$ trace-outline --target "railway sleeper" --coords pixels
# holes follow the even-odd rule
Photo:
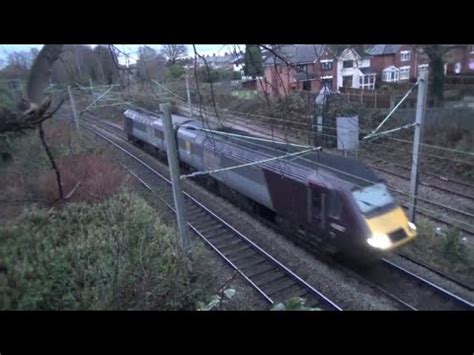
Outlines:
[[[268,260],[258,255],[254,255],[252,259],[252,257],[246,257],[242,259],[237,260],[236,258],[235,263],[241,270],[243,270],[248,269],[256,265],[262,264]]]
[[[292,278],[286,278],[288,279],[284,279],[281,283],[279,283],[274,287],[267,291],[267,293],[271,298],[276,299],[283,299],[291,298],[289,295],[288,290],[297,284],[295,282]]]
[[[255,277],[268,271],[275,268],[273,264],[266,262],[268,263],[262,263],[255,267],[252,267],[250,272],[244,270],[245,273],[246,271],[247,276],[251,277]]]
[[[235,264],[240,261],[247,258],[254,256],[254,257],[258,255],[259,254],[254,251],[256,250],[250,249],[242,253],[236,257],[234,258],[233,256],[232,261]],[[226,256],[227,258],[227,255]]]
[[[242,266],[242,268],[246,270],[250,270],[252,268],[258,267],[266,262],[267,260],[263,258],[256,258],[255,260]]]
[[[256,279],[255,282],[259,287],[268,286],[272,284],[273,283],[282,281],[285,277],[286,278],[290,277],[286,274],[278,270],[274,270],[273,272],[269,271],[266,272],[266,276],[265,273],[260,276],[258,276],[253,279]]]
[[[227,231],[228,231],[228,228],[226,226],[219,224],[216,225],[211,227],[210,227],[206,229],[201,229],[200,232],[205,235],[209,235],[207,234],[211,232],[214,234],[217,231],[221,231],[222,229],[222,232]]]
[[[206,235],[205,235],[207,239],[214,243],[215,242],[222,240],[229,240],[236,237],[235,236],[235,235],[226,229],[222,230],[216,230],[211,233],[209,233]]]
[[[218,248],[225,253],[227,248],[228,250],[229,248],[233,249],[236,247],[242,246],[245,245],[239,238],[237,238],[233,237],[235,238],[224,240],[226,241],[218,240],[213,242],[214,245]]]
[[[190,218],[194,218],[194,217],[202,215],[202,216],[206,215],[206,212],[201,209],[196,208],[196,209],[187,208],[187,217]]]
[[[256,251],[252,249],[246,244],[242,244],[242,246],[236,249],[234,249],[232,248],[235,248],[235,244],[231,246],[232,250],[224,251],[223,252],[227,257],[231,257],[242,252],[243,252],[247,250],[251,250],[254,254],[255,252]],[[227,246],[223,246],[221,250],[227,248]]]
[[[307,290],[296,283],[296,281],[292,280],[294,282],[288,287],[284,288],[280,290],[274,290],[269,294],[272,298],[277,299],[285,299],[285,300],[296,297],[300,297],[305,299],[306,300],[312,297],[307,291]]]
[[[208,225],[213,225],[217,222],[211,217],[206,215],[206,216],[195,219],[193,221],[189,221],[193,224],[193,226],[199,230],[203,228],[210,226]]]

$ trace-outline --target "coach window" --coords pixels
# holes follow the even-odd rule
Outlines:
[[[313,189],[312,194],[312,210],[313,216],[320,216],[321,212],[321,194],[317,191]]]
[[[329,214],[332,218],[339,219],[340,219],[342,212],[342,203],[337,193],[332,193],[331,196],[331,201],[330,205]]]

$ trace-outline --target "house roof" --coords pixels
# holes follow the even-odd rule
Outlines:
[[[264,65],[280,64],[284,62],[281,58],[283,58],[290,63],[294,64],[305,63],[311,63],[321,56],[326,48],[326,45],[284,45],[273,48],[273,51],[279,55],[275,56],[272,52],[264,61]]]
[[[379,55],[389,55],[394,54],[400,50],[401,46],[402,45],[388,45],[378,44],[380,45],[375,45],[371,47],[365,52],[368,52],[366,53],[374,56]]]
[[[376,71],[372,68],[368,67],[360,68],[360,67],[358,68],[364,75],[369,74],[376,74]]]
[[[206,56],[205,59],[208,65],[217,65],[215,66],[223,65],[240,64],[240,60],[242,59],[242,55],[240,54],[236,54],[230,53],[230,54],[219,56]],[[198,63],[202,65],[204,62],[203,60],[200,56],[198,59]]]

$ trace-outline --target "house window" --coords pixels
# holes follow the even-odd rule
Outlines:
[[[322,79],[322,82],[321,80],[322,87],[327,87],[328,89],[332,89],[333,87],[333,80],[331,79]]]
[[[382,80],[385,82],[397,82],[399,79],[399,72],[398,68],[394,67],[391,67],[384,69],[383,72]]]
[[[343,76],[343,87],[346,88],[351,88],[352,86],[352,76]]]
[[[400,80],[404,80],[409,79],[410,73],[410,66],[405,66],[400,68],[399,77]]]
[[[409,61],[411,57],[411,51],[407,50],[405,51],[401,51],[401,61]]]
[[[429,65],[427,64],[422,64],[418,66],[419,72],[423,71],[428,69]],[[446,70],[446,67],[445,68]]]
[[[457,74],[461,73],[461,63],[459,62],[457,63],[456,63],[454,68],[454,72]]]
[[[321,65],[321,70],[325,71],[332,70],[332,65],[333,65],[332,61],[328,62],[322,62]]]
[[[299,70],[300,71],[308,72],[307,71],[307,65],[305,64],[299,64],[301,65],[297,65],[297,67]]]
[[[345,60],[347,61],[343,61],[343,68],[352,68],[353,66],[353,60]]]
[[[312,90],[311,89],[311,81],[304,81],[303,84],[303,90],[308,91]]]
[[[369,75],[360,76],[359,79],[359,87],[362,89],[374,90],[375,88],[375,74],[367,74]]]

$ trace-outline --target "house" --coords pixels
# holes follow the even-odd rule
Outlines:
[[[323,86],[331,88],[336,87],[336,57],[327,45],[282,45],[271,48],[273,53],[269,53],[263,61],[264,71],[264,75],[263,80],[260,80],[257,89],[270,95],[279,95],[284,96],[293,91],[308,91],[319,92]]]
[[[474,45],[470,45],[466,47],[465,56],[464,71],[467,75],[468,74],[474,75]]]
[[[207,55],[204,57],[206,62],[209,67],[216,69],[239,70],[239,63],[242,56],[241,54],[229,53],[226,52],[221,56],[216,55],[215,53],[212,55]],[[199,56],[197,62],[198,66],[204,66],[204,60]]]
[[[366,51],[371,57],[372,67],[377,75],[377,79],[382,83],[389,83],[415,81],[418,76],[420,71],[426,69],[429,64],[429,58],[425,55],[421,49],[417,49],[415,45],[397,45],[393,44],[387,45],[378,44],[371,47]]]
[[[345,48],[337,58],[337,91],[341,88],[353,88],[367,90],[374,90],[376,81],[376,73],[371,65],[371,58],[367,56],[363,56],[357,52],[354,48]]]
[[[445,65],[444,66],[445,71],[445,75],[474,75],[474,45],[461,45],[459,46],[453,46],[444,56]]]

